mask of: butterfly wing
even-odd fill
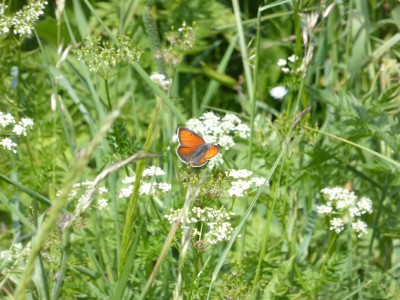
[[[191,148],[195,148],[195,150],[200,146],[205,144],[205,140],[201,137],[189,129],[184,127],[179,127],[177,132],[179,143],[180,146],[185,147]]]
[[[185,163],[189,163],[197,149],[198,148],[193,147],[190,147],[178,146],[176,152],[179,158]]]
[[[211,145],[209,149],[203,153],[203,155],[198,159],[194,161],[190,161],[190,165],[194,167],[200,167],[206,164],[208,161],[209,160],[215,156],[220,152],[220,148],[216,145]]]

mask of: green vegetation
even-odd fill
[[[394,0],[306,1],[175,0],[171,1],[117,0],[27,1],[17,0],[0,2],[0,285],[0,299],[400,299],[400,229],[399,225],[400,165],[400,95],[400,3]],[[176,136],[178,127],[187,127],[204,138],[206,142],[219,145],[221,151],[202,167],[189,166],[203,163],[202,157],[187,159],[185,155],[177,156],[178,141],[184,149],[183,137]],[[215,155],[203,149],[201,155]]]

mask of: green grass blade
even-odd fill
[[[38,201],[48,206],[52,205],[51,204],[51,201],[47,198],[32,190],[9,178],[1,174],[0,175],[0,179],[8,183],[13,185],[33,198],[33,199]]]

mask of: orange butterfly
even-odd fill
[[[177,132],[179,143],[179,145],[176,151],[179,158],[185,163],[193,167],[200,167],[204,165],[212,158],[217,155],[220,151],[219,146],[210,143],[206,143],[204,139],[189,129],[184,127],[179,127]]]

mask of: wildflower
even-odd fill
[[[235,145],[234,136],[237,136],[244,139],[248,138],[250,135],[250,128],[245,124],[236,116],[232,114],[227,114],[222,117],[211,112],[207,112],[198,118],[191,118],[185,125],[193,131],[198,133],[209,143],[217,144],[226,150],[228,150]],[[208,168],[212,168],[217,165],[222,164],[222,156],[219,154],[209,162]]]
[[[165,193],[166,192],[171,190],[172,188],[172,186],[170,184],[166,183],[158,183],[158,187],[161,191]]]
[[[143,171],[143,175],[141,179],[139,191],[139,195],[148,195],[153,196],[157,194],[165,193],[171,190],[172,186],[165,182],[158,182],[153,178],[165,175],[165,173],[160,167],[156,166],[150,166]],[[124,186],[120,190],[118,197],[121,198],[126,198],[131,196],[133,192],[133,183],[135,182],[136,176],[135,175],[131,176],[128,176],[123,179],[122,182]],[[145,181],[150,180],[151,181]]]
[[[254,172],[244,169],[240,170],[236,170],[232,169],[229,173],[227,172],[226,172],[229,177],[232,177],[236,179],[241,178],[246,178],[252,175],[253,173]]]
[[[331,227],[330,225],[330,230],[334,230],[336,233],[340,233],[343,229],[344,227],[344,223],[342,219],[338,218],[334,218],[330,221]]]
[[[97,200],[97,202],[99,209],[103,209],[107,207],[108,207],[108,203],[107,199],[103,198],[101,198]]]
[[[361,237],[367,233],[367,224],[364,222],[360,220],[355,221],[357,222],[352,223],[352,228],[359,234],[356,236]]]
[[[359,238],[360,237],[367,233],[367,224],[359,219],[361,216],[367,213],[372,213],[372,201],[366,197],[362,197],[358,199],[354,192],[338,187],[332,188],[325,188],[320,191],[324,196],[327,202],[325,205],[321,205],[317,207],[318,214],[323,214],[333,218],[330,221],[330,230],[333,230],[339,234],[343,229],[345,224],[350,223]]]
[[[133,190],[133,185],[128,185],[130,186],[123,187],[120,191],[120,192],[118,196],[120,198],[126,198],[130,196],[132,194]]]
[[[16,147],[17,149],[17,144],[12,141],[11,138],[9,138],[7,137],[0,140],[0,146],[4,148],[5,150],[14,151],[12,152],[17,153]]]
[[[97,199],[97,204],[99,209],[105,209],[108,205],[108,201],[103,197],[99,197],[108,193],[108,189],[104,187],[96,187],[94,182],[88,181],[84,181],[86,182],[75,183],[72,188],[68,195],[68,201],[76,201],[77,211],[82,212],[89,208],[92,198]],[[59,193],[56,194],[59,196]]]
[[[107,78],[111,75],[115,68],[123,63],[133,63],[139,61],[141,54],[141,50],[132,48],[130,44],[131,44],[129,37],[123,35],[123,36],[118,37],[118,47],[114,46],[108,41],[101,41],[101,37],[92,37],[91,39],[87,38],[82,46],[76,51],[79,61],[83,61],[88,67],[90,71],[98,74],[104,78]]]
[[[227,172],[227,176],[235,179],[237,179],[231,182],[231,186],[228,190],[228,195],[231,197],[235,197],[239,198],[244,197],[244,193],[248,190],[254,185],[254,186],[259,187],[263,185],[266,179],[262,177],[259,177],[249,178],[253,173],[254,172],[244,169],[242,170],[232,170],[229,172]],[[246,179],[248,180],[243,180]]]
[[[129,176],[125,177],[122,181],[122,183],[126,184],[130,184],[134,182],[136,178],[136,177],[134,174],[133,176]]]
[[[263,185],[266,180],[265,178],[261,177],[256,177],[252,178],[253,185],[254,183],[256,187],[259,187]]]
[[[15,13],[14,15],[8,16],[5,15],[5,11],[9,7],[0,3],[0,34],[7,34],[12,31],[13,33],[22,37],[26,37],[31,35],[34,28],[35,23],[43,13],[44,9],[47,4],[47,1],[41,0],[31,1],[20,10]]]
[[[290,71],[290,69],[286,67],[281,68],[282,72],[285,73],[289,73]]]
[[[5,127],[6,127],[11,124],[15,124],[15,120],[13,116],[9,113],[6,114],[0,111],[0,126]]]
[[[184,55],[193,48],[196,40],[196,28],[194,22],[191,27],[187,25],[184,21],[181,26],[176,31],[173,27],[170,32],[165,33],[164,35],[169,44],[167,48],[157,52],[154,54],[155,59],[162,59],[168,64],[175,66],[179,64],[183,59]]]
[[[170,79],[166,79],[166,76],[163,74],[157,73],[153,73],[150,77],[153,81],[163,89],[166,90],[168,90],[169,87],[172,82],[172,80]]]
[[[282,67],[286,65],[287,63],[288,62],[284,59],[279,59],[277,63],[278,66]]]
[[[224,241],[228,241],[230,238],[233,231],[232,225],[229,221],[234,214],[233,212],[227,212],[224,207],[217,209],[209,207],[194,207],[189,211],[187,216],[183,216],[182,209],[178,209],[165,216],[169,223],[178,222],[180,223],[181,227],[185,224],[185,229],[191,228],[191,237],[196,240],[195,246],[198,245],[202,245],[198,249],[204,251],[207,246],[212,246]],[[196,227],[196,223],[202,223],[202,226]],[[198,229],[198,227],[202,228],[200,232]]]
[[[273,88],[269,90],[270,96],[278,100],[283,99],[286,95],[288,91],[286,87],[282,86],[278,86]]]
[[[13,243],[9,250],[4,250],[0,252],[0,260],[6,263],[12,263],[17,260],[24,259],[26,259],[29,255],[31,251],[31,249],[30,244],[26,244],[25,249],[21,243],[15,243],[14,245]]]
[[[165,172],[159,167],[151,166],[149,167],[143,171],[143,177],[160,176],[165,175]]]
[[[289,61],[293,63],[298,60],[298,57],[297,56],[293,54],[294,55],[292,55],[289,57],[288,58]]]
[[[22,118],[20,122],[14,126],[13,131],[16,134],[20,136],[21,135],[26,136],[27,132],[27,130],[32,128],[34,124],[33,120],[29,118]]]

